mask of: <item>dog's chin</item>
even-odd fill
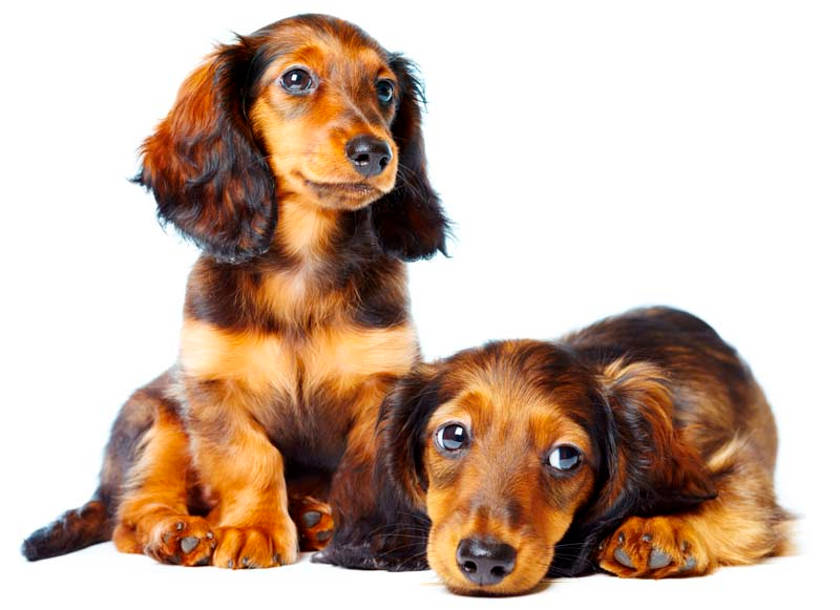
[[[325,207],[332,209],[354,211],[365,207],[383,196],[390,189],[384,190],[365,182],[319,182],[305,179],[304,183],[308,191]]]

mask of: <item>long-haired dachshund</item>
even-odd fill
[[[400,515],[411,509],[427,514],[426,525],[417,517],[407,539],[416,543],[393,551],[381,561],[393,566],[416,564],[416,555],[426,549],[429,563],[452,591],[472,593],[507,594],[529,591],[546,575],[578,575],[598,567],[623,577],[660,577],[703,575],[721,565],[748,564],[787,550],[789,517],[775,502],[773,480],[777,440],[773,417],[762,392],[744,362],[706,323],[684,312],[654,307],[607,319],[554,343],[527,341],[496,342],[414,370],[398,384],[382,406],[380,464],[401,493],[383,494],[380,515]],[[405,527],[395,518],[380,523],[381,532]]]
[[[179,361],[176,366],[133,395],[123,407],[112,429],[98,488],[91,501],[28,537],[22,552],[33,560],[61,554],[112,538],[120,551],[145,553],[165,563],[230,567],[268,567],[295,561],[300,528],[305,548],[321,548],[330,534],[329,508],[312,499],[290,510],[289,495],[327,498],[339,525],[361,520],[376,504],[372,476],[375,422],[384,393],[418,360],[418,345],[409,315],[404,262],[443,252],[447,222],[427,178],[420,114],[422,89],[409,60],[387,52],[357,27],[329,16],[306,15],[280,21],[218,48],[183,84],[172,109],[143,147],[139,183],[154,192],[160,217],[204,250],[188,278]]]

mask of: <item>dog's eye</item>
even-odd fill
[[[440,450],[447,452],[456,452],[467,446],[469,438],[467,430],[462,424],[454,423],[449,423],[441,426],[435,433],[435,441]]]
[[[315,81],[311,74],[303,68],[297,67],[286,71],[280,78],[280,83],[283,89],[294,95],[305,95],[315,89]]]
[[[381,103],[387,105],[392,101],[394,94],[394,84],[388,80],[379,80],[376,84],[376,90],[377,96]]]
[[[560,472],[567,472],[576,468],[582,462],[582,456],[580,450],[572,445],[559,445],[551,450],[548,456],[547,461],[548,465],[553,469]]]

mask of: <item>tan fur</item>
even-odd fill
[[[415,331],[410,325],[384,329],[361,328],[348,324],[342,327],[334,326],[318,329],[298,343],[291,343],[278,336],[247,332],[239,333],[217,328],[210,324],[188,319],[183,325],[180,357],[184,374],[198,379],[231,381],[256,395],[279,391],[296,398],[298,378],[303,377],[302,389],[306,390],[328,382],[341,391],[355,387],[365,378],[381,374],[398,376],[407,372],[417,357]]]
[[[554,555],[553,541],[559,539],[569,526],[577,509],[592,487],[594,478],[587,476],[570,482],[556,491],[566,502],[559,503],[557,497],[547,497],[533,480],[538,479],[544,457],[537,449],[563,443],[572,443],[588,451],[590,443],[587,435],[579,425],[555,409],[553,405],[532,388],[515,382],[516,372],[510,369],[489,367],[483,370],[461,372],[469,389],[438,408],[428,422],[425,461],[430,479],[424,505],[434,526],[430,529],[427,556],[430,565],[453,590],[466,592],[474,587],[452,563],[460,540],[472,537],[502,540],[518,549],[516,567],[493,592],[503,594],[530,588],[543,577]],[[453,421],[466,425],[476,443],[459,465],[456,478],[453,459],[442,456],[435,446],[432,438],[437,427]],[[517,503],[515,509],[510,508],[510,501]]]

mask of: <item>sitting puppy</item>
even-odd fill
[[[721,565],[748,564],[786,551],[788,515],[775,503],[773,481],[777,439],[773,418],[763,393],[740,358],[708,325],[687,313],[655,307],[608,319],[556,342],[512,341],[491,343],[431,365],[422,365],[400,382],[384,404],[381,416],[383,441],[379,462],[403,495],[383,493],[381,515],[399,515],[410,509],[426,512],[428,533],[416,518],[409,539],[427,538],[427,561],[453,592],[511,594],[529,591],[546,575],[576,575],[599,567],[622,577],[661,577],[703,575]],[[379,558],[380,565],[394,569],[414,565],[423,540],[401,552],[397,548]],[[396,531],[402,526],[393,518],[378,529]]]
[[[122,552],[144,552],[164,563],[229,567],[269,567],[295,561],[299,546],[321,549],[330,537],[329,507],[307,495],[328,498],[337,523],[354,523],[376,507],[372,478],[375,424],[382,398],[397,378],[415,365],[419,351],[408,309],[405,262],[443,252],[446,221],[426,175],[420,120],[421,87],[408,60],[387,52],[357,27],[329,16],[307,15],[283,20],[217,49],[184,83],[171,111],[143,147],[143,165],[137,181],[155,193],[159,215],[204,249],[188,280],[178,365],[128,399],[113,426],[98,489],[90,502],[28,537],[22,551],[31,560],[57,555],[112,538]]]

